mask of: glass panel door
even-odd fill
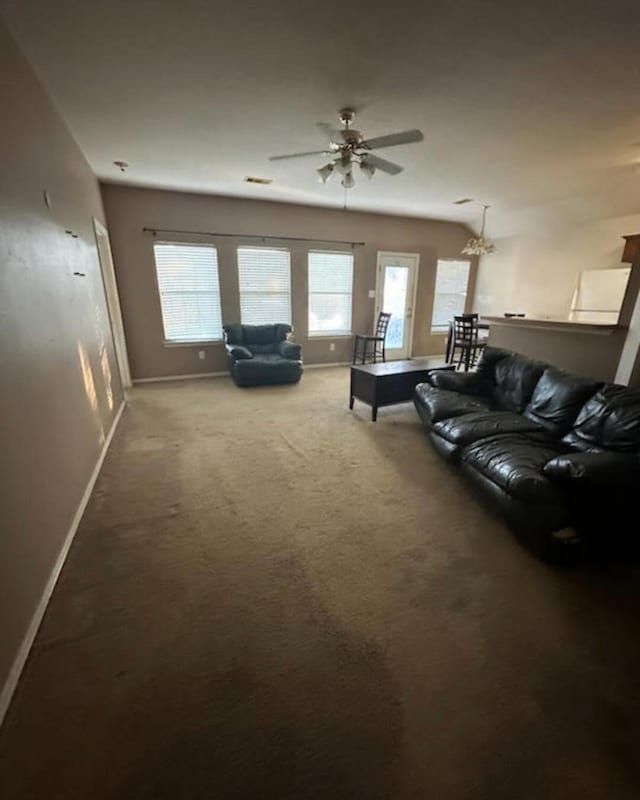
[[[418,256],[409,254],[378,253],[378,277],[376,311],[376,319],[380,311],[391,314],[385,345],[387,360],[408,359],[411,352],[412,322],[414,310],[414,298],[415,278]]]

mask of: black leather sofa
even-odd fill
[[[234,382],[239,386],[248,386],[297,383],[301,378],[303,371],[300,345],[288,341],[287,337],[293,328],[287,324],[247,325],[233,324],[224,326],[225,344],[227,363]]]
[[[631,531],[636,525],[635,491],[640,490],[640,390],[571,375],[549,365],[510,352],[488,346],[475,373],[435,371],[415,391],[415,405],[436,450],[451,463],[458,465],[475,486],[484,493],[518,533],[543,557],[557,557],[581,543],[593,543]]]

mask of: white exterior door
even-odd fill
[[[418,254],[378,252],[377,267],[376,298],[375,321],[382,311],[391,314],[386,340],[386,360],[399,360],[408,359],[411,354],[415,305],[415,297],[419,259]]]

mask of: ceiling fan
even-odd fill
[[[403,171],[403,167],[372,154],[372,150],[423,141],[424,137],[420,130],[414,129],[365,140],[361,132],[352,128],[355,112],[350,108],[339,110],[339,118],[344,127],[337,130],[327,123],[317,123],[318,130],[329,139],[329,147],[324,149],[291,154],[271,156],[268,160],[275,161],[320,155],[331,156],[332,160],[317,170],[320,179],[324,184],[335,171],[342,175],[341,183],[347,189],[356,185],[352,170],[357,163],[365,175],[370,179],[378,169],[390,175],[396,175]]]

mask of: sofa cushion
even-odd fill
[[[489,345],[487,345],[484,349],[475,372],[476,377],[487,387],[488,392],[495,383],[495,372],[497,364],[504,359],[515,355],[510,351],[506,350]]]
[[[586,402],[579,413],[572,430],[565,436],[565,441],[580,449],[586,450],[602,448],[618,452],[631,453],[640,453],[640,390],[613,384],[607,384]]]
[[[525,416],[542,426],[552,435],[560,437],[567,433],[576,419],[580,410],[586,401],[595,394],[601,384],[586,378],[571,375],[554,367],[547,367],[536,385],[531,399],[524,412]]]
[[[457,392],[465,394],[476,395],[482,394],[481,387],[476,372],[457,372],[453,370],[437,369],[429,372],[427,376],[427,382],[433,386],[438,388]]]
[[[640,458],[634,454],[603,451],[596,453],[570,453],[558,456],[547,463],[544,468],[545,474],[552,478],[566,482],[581,483],[592,488],[619,486],[635,487],[640,476]]]
[[[492,404],[498,410],[502,410],[521,413],[529,402],[546,365],[518,354],[512,354],[498,360],[495,366],[495,385],[492,392]]]
[[[477,411],[488,410],[488,401],[481,397],[467,395],[452,391],[436,388],[424,382],[416,386],[414,400],[424,410],[432,423],[445,419]]]
[[[559,488],[543,474],[543,469],[548,461],[570,449],[560,442],[540,437],[529,437],[525,435],[512,434],[492,437],[478,441],[465,447],[461,454],[462,461],[475,469],[511,495],[525,501],[536,503],[546,503],[561,502],[561,494]]]
[[[470,413],[440,421],[434,424],[433,431],[448,441],[460,446],[464,446],[480,439],[507,433],[540,432],[541,428],[538,424],[520,415],[509,412],[497,412],[487,411]]]

